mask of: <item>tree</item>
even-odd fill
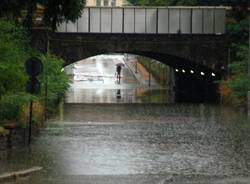
[[[24,3],[21,2],[21,0],[1,0],[0,3],[0,17],[6,17],[10,19],[14,19],[16,17],[20,17],[21,15],[21,11],[24,7]]]
[[[241,44],[239,45],[235,45],[237,53],[232,64],[229,65],[229,69],[231,70],[231,76],[227,79],[221,82],[221,92],[223,96],[227,99],[231,99],[231,103],[232,102],[237,105],[241,105],[239,106],[245,105],[246,100],[247,96],[247,92],[249,89],[249,80],[247,76],[248,60],[248,45],[246,44]],[[229,92],[223,93],[226,91],[222,89],[225,89]]]
[[[24,29],[20,26],[16,26],[15,24],[0,20],[0,59],[1,57],[0,64],[0,95],[7,93],[14,93],[18,91],[24,91],[25,82],[27,78],[24,72],[24,62],[28,57],[30,48],[28,47],[27,36]]]
[[[43,18],[44,21],[46,25],[50,27],[54,30],[56,29],[57,24],[58,24],[65,20],[75,22],[82,14],[83,9],[85,4],[85,0],[60,0],[62,1],[54,0],[40,0],[41,5],[45,7]]]
[[[9,19],[11,18],[17,20],[19,19],[22,14],[24,16],[24,20],[23,22],[26,27],[31,28],[33,24],[34,20],[34,14],[38,9],[40,7],[44,8],[42,17],[45,24],[47,26],[55,30],[58,24],[65,20],[68,21],[76,21],[78,17],[80,17],[85,4],[85,0],[1,0],[0,3],[0,16],[2,17],[6,17]]]
[[[44,97],[45,86],[46,80],[45,76],[48,77],[48,97],[51,107],[54,107],[57,102],[58,98],[61,98],[65,93],[69,85],[68,86],[69,81],[67,76],[62,70],[63,65],[64,61],[56,56],[50,55],[44,55],[33,49],[29,45],[30,40],[26,31],[23,27],[12,22],[0,19],[0,85],[0,125],[3,120],[18,120],[21,111],[29,102],[32,97],[36,102],[41,101]],[[38,77],[41,83],[41,93],[35,97],[30,95],[25,92],[26,83],[28,80],[28,76],[25,71],[25,61],[32,56],[39,57],[42,61],[44,70],[42,74]]]
[[[248,63],[248,44],[249,30],[248,7],[248,2],[245,0],[240,0],[236,2],[236,0],[232,0],[230,4],[232,7],[232,11],[228,14],[228,18],[227,31],[230,37],[231,41],[231,59],[233,62],[228,66],[231,72],[230,76],[226,79],[221,81],[221,88],[227,89],[228,93],[224,94],[222,93],[226,100],[229,99],[229,101],[236,105],[245,106],[246,99],[247,95],[247,91],[249,90],[249,81],[247,73]]]
[[[62,69],[65,62],[60,58],[54,55],[48,54],[44,55],[41,55],[40,58],[42,61],[44,67],[43,68],[43,72],[39,77],[39,78],[41,82],[41,89],[42,93],[41,94],[43,95],[47,87],[48,91],[46,92],[48,92],[47,96],[48,100],[51,104],[49,105],[53,106],[53,103],[57,100],[64,96],[64,95],[66,91],[69,86],[69,82],[70,82],[68,77]]]

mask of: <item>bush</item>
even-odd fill
[[[29,103],[31,98],[32,98],[31,95],[30,95],[22,93],[19,94],[11,94],[3,95],[0,101],[0,119],[6,121],[11,120],[18,121],[20,117],[21,113],[21,107]]]
[[[69,85],[69,81],[65,73],[61,71],[64,61],[57,57],[49,54],[47,55],[40,54],[29,46],[29,38],[26,30],[22,27],[15,24],[15,23],[0,19],[0,85],[0,123],[4,121],[17,121],[25,125],[27,121],[29,113],[29,104],[31,99],[34,100],[34,121],[38,122],[42,120],[44,109],[42,102],[45,97],[45,84],[48,83],[48,104],[51,110],[55,109],[56,102],[63,96]],[[44,67],[44,71],[39,77],[41,84],[41,93],[35,97],[26,93],[25,88],[28,77],[24,69],[25,61],[32,56],[37,56],[42,60]]]
[[[233,104],[239,106],[244,106],[247,99],[247,92],[249,89],[249,80],[247,75],[248,61],[248,47],[246,44],[242,44],[236,47],[238,51],[236,55],[235,61],[231,64],[230,63],[229,68],[231,71],[231,77],[226,80],[222,81],[220,85],[220,89],[222,97],[227,101],[232,103]]]
[[[63,67],[64,61],[58,57],[50,54],[46,54],[48,55],[42,55],[41,58],[42,61],[44,66],[44,71],[40,77],[39,78],[41,82],[41,97],[45,102],[46,98],[47,98],[48,108],[47,110],[50,112],[54,112],[55,106],[64,95],[69,86],[70,81],[68,77],[62,69],[63,69]],[[46,87],[47,89],[47,96],[46,95]]]
[[[36,100],[34,101],[33,102],[33,115],[32,119],[33,123],[40,125],[44,120],[44,107],[42,103],[40,101]],[[26,104],[23,105],[20,110],[19,123],[20,123],[22,127],[26,127],[28,122],[29,122],[30,110],[30,103]]]
[[[24,29],[14,24],[15,23],[5,21],[0,19],[0,59],[1,57],[0,64],[0,95],[9,93],[24,92],[24,88],[26,80],[27,80],[27,76],[24,71],[24,64],[25,60],[29,57],[31,50],[28,46],[28,38],[26,33]]]

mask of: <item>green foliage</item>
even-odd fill
[[[41,58],[42,61],[44,66],[44,71],[40,77],[39,76],[41,83],[42,98],[47,98],[48,106],[52,108],[50,109],[54,109],[54,105],[57,101],[63,97],[65,93],[69,86],[69,79],[68,77],[62,69],[63,67],[64,61],[61,59],[53,55],[49,54],[46,55],[42,55]],[[47,88],[47,92],[46,91]],[[47,97],[46,96],[47,93]]]
[[[234,63],[230,64],[229,68],[232,70],[232,74],[235,75],[241,74],[244,73],[246,74],[247,73],[248,63],[248,52],[249,50],[248,45],[244,44],[242,44],[238,46],[236,44],[236,46],[238,51],[236,55],[236,59]]]
[[[54,30],[56,29],[56,25],[62,22],[63,20],[72,21],[74,22],[77,18],[81,16],[85,3],[85,0],[59,0],[61,1],[55,0],[1,0],[0,3],[0,17],[5,17],[12,18],[16,20],[21,16],[22,10],[26,12],[24,19],[24,25],[29,28],[32,27],[34,18],[34,14],[38,8],[39,7],[43,7],[44,9],[43,14],[43,18],[44,22],[46,25]]]
[[[31,95],[24,93],[19,93],[15,94],[7,94],[2,96],[0,100],[0,120],[13,120],[17,121],[20,117],[21,110],[23,106],[24,105],[29,103],[31,99],[35,100],[36,98],[31,96]]]
[[[247,6],[248,8],[246,1],[243,0],[237,4],[233,2],[232,11],[228,15],[228,20],[227,31],[230,37],[232,45],[231,50],[231,56],[232,64],[229,65],[229,69],[231,70],[231,76],[227,79],[221,81],[221,85],[225,85],[229,92],[225,97],[233,100],[230,100],[233,104],[241,106],[247,105],[246,104],[247,91],[249,90],[249,81],[247,72],[248,66],[248,47],[249,25],[249,20]]]
[[[0,20],[0,72],[0,119],[4,119],[9,120],[11,119],[16,120],[18,119],[21,106],[26,103],[30,96],[25,93],[25,85],[28,77],[25,73],[24,68],[24,64],[25,60],[29,57],[30,53],[32,52],[28,45],[28,37],[25,30],[21,27],[12,22],[9,22],[4,20]]]
[[[28,76],[24,72],[24,61],[28,58],[30,49],[28,47],[27,36],[24,29],[12,23],[6,21],[0,20],[0,59],[1,57],[0,64],[0,95],[12,92],[13,93],[20,91],[24,91],[24,86]]]
[[[43,7],[44,5],[45,9],[43,17],[44,17],[44,21],[48,27],[50,27],[54,30],[56,29],[56,25],[66,19],[66,20],[75,22],[76,21],[78,17],[80,17],[85,4],[85,0],[60,0],[62,1],[54,0],[40,0],[39,2]]]
[[[247,73],[248,63],[248,45],[244,44],[241,45],[236,47],[238,51],[236,55],[235,62],[229,65],[230,71],[231,69],[232,77],[229,79],[231,80],[223,81],[231,90],[231,93],[228,95],[235,101],[233,102],[237,105],[244,105],[245,102],[247,97],[247,92],[249,89],[249,82]]]
[[[238,22],[234,21],[233,22],[229,22],[227,26],[227,31],[230,35],[233,40],[233,42],[246,42],[247,38],[248,38],[249,30],[249,21],[248,17],[247,17],[243,19]]]
[[[24,68],[25,62],[29,57],[34,56],[39,56],[38,52],[32,49],[29,45],[29,38],[24,28],[15,24],[15,23],[0,19],[0,85],[0,120],[13,120],[17,121],[20,117],[20,111],[29,103],[30,99],[37,101],[41,100],[44,96],[44,93],[42,93],[36,97],[33,97],[25,92],[25,88],[28,77],[26,73]],[[48,76],[48,98],[52,107],[57,99],[63,96],[68,86],[68,79],[65,74],[61,71],[64,61],[52,55],[40,55],[41,59],[44,65],[44,73],[40,76],[42,91],[45,91],[45,76]]]

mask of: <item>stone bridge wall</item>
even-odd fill
[[[182,35],[184,34],[176,35],[154,35],[132,34],[95,34],[73,33],[50,33],[49,36],[49,48],[51,52],[61,57],[66,61],[66,65],[93,56],[101,54],[118,53],[131,53],[150,57],[158,60],[173,67],[180,68],[194,69],[198,67],[215,71],[213,72],[218,72],[228,64],[228,43],[225,35]],[[47,46],[47,40],[46,31],[38,30],[33,33],[32,41],[33,46],[43,52],[46,52]]]

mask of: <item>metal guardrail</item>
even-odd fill
[[[71,22],[65,22],[58,26],[57,32],[70,33],[114,33],[137,34],[224,34],[225,30],[226,8],[224,7],[89,7],[85,8],[81,17],[75,23]]]

